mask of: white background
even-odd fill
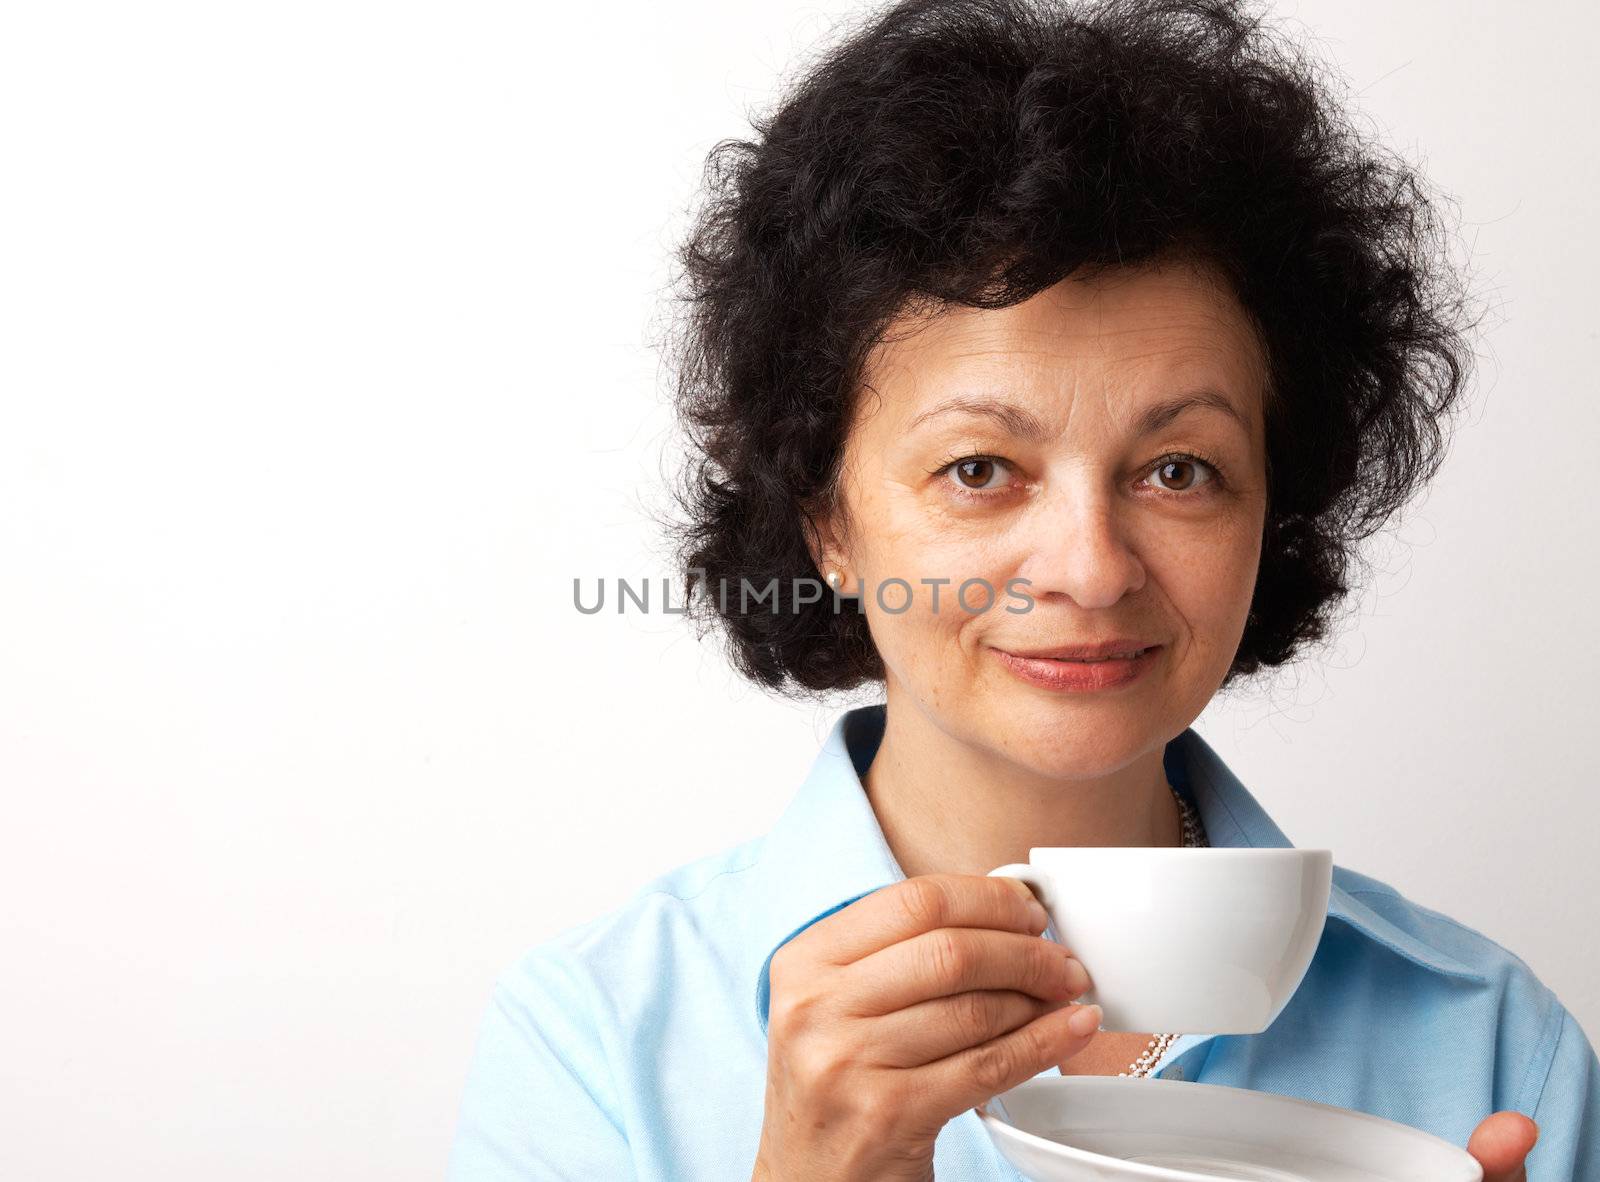
[[[737,684],[717,651],[672,615],[579,616],[571,579],[669,573],[653,521],[674,452],[655,338],[669,258],[711,143],[738,134],[843,4],[318,3],[14,5],[0,35],[0,630],[0,1176],[18,1179],[426,1179],[442,1174],[471,1043],[493,976],[534,943],[616,904],[651,875],[764,831],[797,787],[838,705],[796,707]],[[1374,125],[1453,194],[1494,312],[1471,415],[1434,490],[1377,551],[1386,571],[1339,642],[1262,690],[1210,709],[1197,726],[1291,835],[1492,936],[1520,955],[1598,1035],[1596,801],[1589,748],[1596,711],[1596,278],[1593,6],[1321,1],[1277,8],[1341,66]]]

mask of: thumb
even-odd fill
[[[1484,1182],[1526,1182],[1525,1159],[1537,1140],[1538,1128],[1537,1123],[1521,1113],[1507,1110],[1492,1114],[1480,1123],[1469,1138],[1466,1150],[1478,1160],[1484,1171]]]

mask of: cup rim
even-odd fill
[[[1333,851],[1329,848],[1309,847],[1253,847],[1209,846],[1194,847],[1174,846],[1052,846],[1048,847],[1029,847],[1029,857],[1042,853],[1070,852],[1106,855],[1110,854],[1155,856],[1168,854],[1296,857],[1331,856]]]

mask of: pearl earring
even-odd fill
[[[843,582],[843,577],[842,573],[836,570],[831,570],[826,577],[826,581],[831,588],[837,591]]]

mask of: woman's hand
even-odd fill
[[[913,877],[874,892],[812,925],[778,950],[770,964],[769,1055],[764,1120],[754,1178],[761,1182],[874,1180],[878,1182],[930,1182],[935,1138],[947,1121],[1078,1053],[1099,1028],[1100,1008],[1070,1004],[1090,986],[1089,974],[1061,945],[1040,937],[1048,917],[1025,884],[1004,877],[934,874]]]
[[[1524,1161],[1538,1139],[1537,1123],[1518,1112],[1507,1110],[1491,1114],[1480,1123],[1469,1138],[1466,1149],[1483,1166],[1484,1182],[1527,1182]]]

